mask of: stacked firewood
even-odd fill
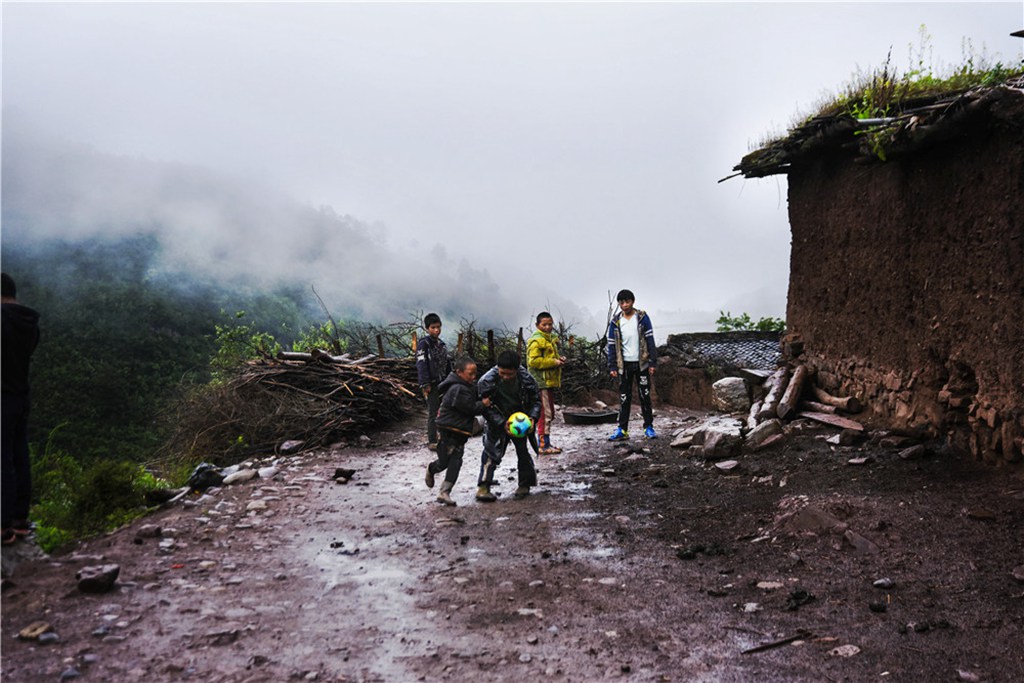
[[[413,358],[379,359],[374,356],[353,358],[316,351],[312,353],[282,353],[276,358],[247,362],[233,376],[196,392],[185,404],[178,416],[177,447],[215,462],[234,460],[256,453],[272,452],[285,440],[302,440],[308,448],[328,445],[403,416],[415,398],[416,372]]]
[[[856,397],[835,397],[814,384],[814,371],[806,365],[800,364],[793,369],[788,365],[781,366],[764,381],[760,398],[753,402],[747,420],[747,428],[752,429],[762,422],[776,418],[784,420],[802,417],[844,429],[864,430],[863,425],[842,415],[858,413],[863,408]]]

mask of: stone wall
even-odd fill
[[[900,427],[924,427],[989,462],[1020,462],[1024,436],[1024,147],[1024,97],[1005,103],[956,138],[916,154],[882,164],[856,165],[836,153],[789,172],[789,209],[792,232],[791,272],[787,316],[790,332],[787,340],[804,349],[801,359],[818,368],[819,384],[837,394],[858,396],[877,420]]]

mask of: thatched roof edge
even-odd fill
[[[735,173],[722,180],[741,175],[749,179],[789,173],[791,169],[828,153],[842,153],[859,163],[885,161],[910,154],[963,133],[994,110],[1019,112],[1010,119],[1024,131],[1024,78],[1019,74],[1001,84],[975,88],[965,91],[918,99],[904,104],[903,109],[890,118],[858,119],[846,113],[814,117],[790,130],[786,136],[770,142],[746,155],[733,169]],[[995,107],[1013,100],[1017,106]]]

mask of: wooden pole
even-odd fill
[[[493,330],[487,330],[488,356],[489,364],[493,366],[495,363],[495,357],[494,334]]]
[[[842,398],[834,397],[818,387],[812,385],[813,392],[818,402],[835,407],[845,412],[852,413],[860,412],[862,407],[858,399],[854,397],[848,397]]]
[[[382,335],[376,334],[376,339],[378,351],[378,356],[383,359],[385,355],[383,342]]]
[[[457,356],[462,358],[463,354],[464,333],[460,331],[458,335],[457,346]]]
[[[789,370],[788,366],[784,366],[777,369],[766,381],[768,388],[768,392],[764,399],[762,406],[758,415],[758,420],[762,421],[776,416],[779,402],[782,395],[786,388],[789,375]]]
[[[753,430],[758,424],[759,416],[763,403],[761,400],[757,400],[752,405],[747,418],[747,429]]]
[[[807,412],[815,412],[820,413],[835,414],[837,410],[835,406],[808,400],[804,400],[799,403],[799,410]]]
[[[412,352],[415,356],[417,349],[418,344],[417,333],[413,330],[412,337],[412,342],[411,349],[412,347]]]
[[[805,381],[808,375],[807,365],[800,364],[795,370],[787,388],[778,405],[777,413],[780,418],[784,419],[796,412]]]
[[[517,354],[522,358],[523,349],[525,345],[523,334],[523,329],[524,328],[520,327],[518,333],[517,350]]]

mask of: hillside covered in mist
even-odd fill
[[[524,326],[538,310],[551,307],[568,322],[579,322],[589,317],[584,311],[516,275],[516,261],[530,256],[516,245],[515,236],[500,237],[489,232],[486,225],[462,244],[444,246],[425,234],[412,244],[392,244],[386,226],[371,224],[328,207],[313,208],[272,189],[197,167],[108,155],[84,147],[41,140],[8,121],[3,128],[3,247],[5,258],[13,249],[25,253],[41,249],[55,255],[78,244],[146,237],[154,241],[156,258],[148,265],[151,274],[172,278],[179,287],[189,283],[258,292],[282,288],[316,289],[334,315],[383,323],[404,320],[424,311],[437,311],[447,320],[472,319],[488,326]]]

